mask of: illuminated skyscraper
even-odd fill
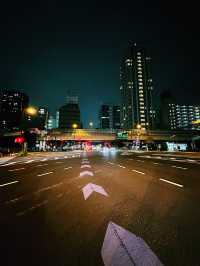
[[[121,62],[120,75],[121,87],[120,85],[121,97],[121,124],[122,128],[127,129],[131,129],[136,128],[137,124],[140,124],[142,128],[151,129],[153,126],[155,113],[153,109],[152,93],[153,89],[153,83],[150,71],[150,66],[151,58],[146,56],[144,49],[137,47],[136,44],[129,46]]]

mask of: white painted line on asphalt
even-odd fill
[[[130,160],[135,160],[133,159],[129,158],[131,159],[127,159]]]
[[[82,171],[84,172],[80,172],[80,177],[87,176],[93,176],[93,173],[90,171]]]
[[[1,187],[7,186],[13,184],[20,182],[18,181],[12,181],[14,182],[3,183],[5,184],[0,184],[0,188]]]
[[[67,157],[69,156],[64,156],[65,159],[69,158]]]
[[[18,162],[9,162],[11,163],[2,164],[1,167],[13,165],[17,163]]]
[[[94,173],[98,173],[103,171],[101,170],[98,170],[94,171]]]
[[[29,160],[25,162],[27,164],[33,162],[35,160]]]
[[[36,167],[40,167],[48,165],[49,164],[40,164],[38,165],[34,166]]]
[[[44,200],[44,201],[34,206],[33,206],[30,208],[22,212],[18,212],[16,215],[20,217],[21,216],[25,215],[27,212],[30,212],[42,206],[47,204],[48,202],[48,200]]]
[[[126,168],[126,167],[118,164],[117,166],[119,166],[121,168]]]
[[[81,168],[90,168],[92,167],[88,164],[83,164],[85,165],[81,165]]]
[[[145,241],[141,238],[132,233],[124,228],[112,222],[109,222],[106,232],[101,251],[101,255],[105,266],[137,266],[141,265],[156,266],[154,265],[160,266],[164,266],[161,262]]]
[[[15,169],[11,169],[7,171],[11,171],[10,172],[23,170],[26,168],[19,168]]]
[[[63,168],[66,170],[73,168],[71,166],[69,167]]]
[[[39,161],[42,161],[40,162],[47,161],[47,158],[45,158]]]
[[[174,165],[170,167],[180,169],[184,170],[187,170],[188,168],[177,166]]]
[[[90,183],[88,184],[87,185],[83,187],[82,192],[83,190],[84,199],[87,200],[87,199],[94,191],[101,194],[105,196],[109,196],[108,195],[104,189],[102,189],[104,188],[95,184]]]
[[[24,198],[23,197],[23,196],[16,198],[6,201],[5,204],[15,203],[16,202]]]
[[[111,162],[107,162],[109,163],[108,164],[113,165],[115,164]]]
[[[56,196],[57,198],[61,198],[64,194],[65,193],[61,193]]]
[[[160,180],[167,183],[177,186],[183,188],[183,185],[181,184],[177,184],[179,183],[172,182],[168,180],[160,178],[159,180]]]
[[[40,177],[41,176],[43,176],[48,175],[54,173],[52,172],[49,172],[45,173],[36,175]]]
[[[145,162],[142,160],[136,160],[139,162]]]
[[[38,194],[45,191],[56,188],[64,184],[62,183],[64,182],[60,182],[60,183],[55,184],[51,186],[45,187],[34,192],[33,194]]]
[[[54,163],[61,164],[65,162],[63,162],[56,162]]]
[[[145,175],[145,173],[134,169],[132,169],[132,171],[137,173]]]
[[[153,163],[153,164],[158,165],[160,165],[160,163],[154,162]]]

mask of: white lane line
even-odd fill
[[[132,159],[127,159],[130,160],[134,160]]]
[[[55,157],[54,160],[58,160],[59,158],[60,157]]]
[[[69,167],[63,168],[66,170],[73,168],[71,166]]]
[[[132,171],[137,173],[145,175],[145,173],[134,169],[132,169]]]
[[[12,181],[14,182],[3,183],[5,184],[0,184],[0,188],[1,187],[7,186],[13,184],[20,182],[18,181]]]
[[[188,168],[177,166],[174,165],[170,167],[180,169],[184,170],[187,170]]]
[[[22,212],[18,212],[16,215],[18,216],[22,216],[26,214],[28,212],[30,212],[42,206],[47,204],[48,202],[48,200],[44,200],[44,201],[34,206],[33,206],[30,208]]]
[[[9,162],[11,163],[2,164],[1,167],[8,166],[15,164],[17,164],[17,162]]]
[[[98,170],[94,171],[94,173],[98,173],[103,171],[101,170]]]
[[[118,164],[117,166],[119,166],[121,168],[126,168],[126,167]]]
[[[45,173],[36,175],[40,177],[41,176],[52,174],[54,172],[49,172]]]
[[[177,184],[179,183],[172,182],[168,180],[160,178],[159,180],[160,180],[167,183],[177,186],[183,188],[183,185],[181,184]]]
[[[108,164],[113,165],[115,164],[111,162],[107,162],[109,163]]]
[[[40,162],[47,161],[47,158],[45,158],[39,161],[42,161]]]
[[[63,162],[56,162],[54,163],[61,164],[65,162]]]
[[[154,162],[153,163],[153,164],[158,165],[160,165],[160,163]]]
[[[136,160],[139,162],[145,162],[142,160]]]
[[[23,196],[16,198],[6,201],[5,204],[15,203],[16,202],[23,199]]]
[[[15,169],[11,169],[7,171],[11,171],[10,172],[23,170],[26,168],[19,168]]]
[[[42,188],[34,192],[33,194],[37,194],[36,195],[41,193],[42,192],[56,188],[64,184],[62,183],[64,182],[59,182],[61,183],[54,184],[54,185]]]
[[[29,160],[25,162],[27,164],[33,162],[35,160]]]
[[[56,196],[57,198],[61,198],[64,194],[65,193],[61,193]]]
[[[69,156],[64,156],[65,159],[69,158],[67,157]]]
[[[49,164],[40,164],[38,165],[34,166],[36,167],[40,167],[48,165]]]

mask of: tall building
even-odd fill
[[[112,128],[112,106],[107,104],[102,104],[104,105],[101,105],[99,113],[100,128],[103,129],[108,129]]]
[[[62,129],[71,129],[73,126],[73,124],[76,124],[78,129],[79,128],[81,127],[80,116],[80,111],[78,101],[78,97],[69,97],[68,95],[67,99],[67,103],[61,107],[60,106],[59,113],[59,128]]]
[[[57,110],[56,113],[56,128],[60,127],[59,126],[59,110]]]
[[[196,125],[194,123],[195,121],[200,120],[200,104],[199,106],[187,105],[181,105],[173,103],[170,103],[169,106],[168,111],[169,109],[168,117],[169,125],[170,129],[175,130],[179,129],[188,130],[193,130],[198,129]]]
[[[24,110],[28,106],[29,100],[28,96],[25,94],[16,89],[11,90],[9,89],[1,89],[0,92],[0,129],[11,129],[9,130],[15,129],[19,129]]]
[[[121,87],[120,85],[121,97],[121,124],[122,128],[127,129],[131,129],[136,128],[137,124],[140,124],[142,128],[153,128],[155,115],[153,108],[152,91],[153,93],[153,83],[151,75],[151,58],[146,56],[145,49],[141,48],[134,44],[129,47],[126,52],[121,62],[120,75]]]
[[[119,129],[120,127],[120,106],[107,104],[103,104],[105,105],[101,105],[99,115],[100,128],[103,129]]]
[[[37,114],[33,116],[28,114],[25,114],[25,127],[28,128],[37,128],[41,130],[47,129],[48,122],[48,118],[49,114],[48,109],[44,107],[39,107],[37,110]]]
[[[159,128],[164,130],[168,130],[172,127],[170,127],[169,114],[169,110],[170,104],[175,104],[176,102],[176,100],[172,94],[170,90],[166,90],[160,94],[160,123]]]
[[[50,130],[56,128],[56,119],[51,115],[50,114],[48,118],[47,129]]]

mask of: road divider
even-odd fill
[[[179,187],[183,188],[184,186],[181,184],[176,183],[165,179],[160,178],[159,180],[173,185]]]

